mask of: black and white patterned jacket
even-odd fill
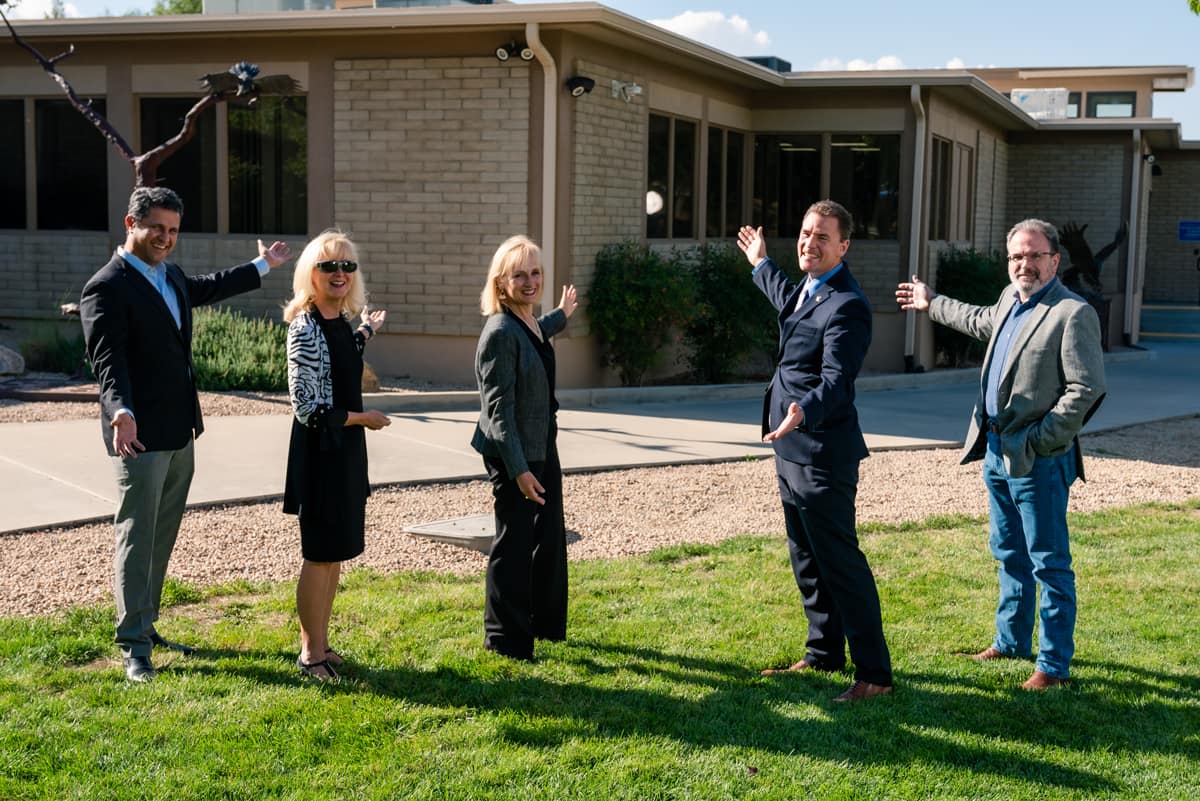
[[[301,424],[309,428],[339,428],[345,424],[347,410],[333,408],[333,391],[329,349],[317,319],[312,313],[299,312],[289,325],[287,342],[289,394],[295,417]],[[353,336],[359,352],[363,351],[366,339],[360,329]]]

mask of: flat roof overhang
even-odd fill
[[[148,36],[164,38],[228,37],[233,33],[257,37],[352,36],[368,33],[453,33],[468,30],[492,30],[510,35],[535,22],[543,33],[556,30],[576,34],[751,90],[770,91],[827,88],[850,89],[911,89],[913,84],[939,92],[1004,130],[1102,131],[1141,128],[1153,147],[1172,149],[1200,147],[1200,142],[1182,142],[1178,124],[1168,120],[1137,120],[1039,121],[1031,118],[972,71],[920,70],[780,73],[671,32],[595,2],[277,12],[256,14],[81,18],[50,20],[12,20],[13,27],[28,41],[130,40]],[[1190,87],[1194,77],[1191,67],[1109,67],[1099,68],[989,68],[977,72],[1016,72],[1023,77],[1075,77],[1080,75],[1121,74],[1184,78]]]

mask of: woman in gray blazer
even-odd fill
[[[482,409],[471,444],[482,456],[493,487],[495,528],[486,576],[484,649],[527,662],[533,659],[534,639],[565,640],[567,609],[567,566],[561,471],[556,445],[555,353],[549,338],[562,331],[578,304],[575,287],[565,285],[559,307],[538,318],[533,309],[541,301],[543,276],[538,245],[525,236],[514,236],[502,243],[493,256],[481,297],[481,312],[487,316],[476,350],[475,369]]]

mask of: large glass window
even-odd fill
[[[697,123],[690,121],[651,113],[649,123],[646,209],[648,238],[694,238],[697,233],[695,226],[697,145]]]
[[[1088,92],[1087,97],[1087,118],[1129,118],[1134,116],[1136,97],[1136,92]]]
[[[229,230],[233,233],[257,233],[304,234],[307,224],[306,97],[262,97],[250,108],[230,108],[228,125],[230,213]]]
[[[744,176],[744,134],[713,126],[709,128],[708,144],[706,200],[706,235],[710,237],[735,237],[743,216],[742,205],[742,184]]]
[[[25,202],[25,142],[24,101],[20,99],[0,100],[0,228],[24,229],[27,221]]]
[[[952,166],[952,143],[948,140],[934,136],[931,143],[930,197],[928,239],[933,240],[948,240],[949,236],[951,208]]]
[[[38,225],[39,229],[106,230],[108,226],[107,213],[107,160],[109,144],[98,130],[65,99],[47,99],[35,101]],[[105,113],[105,99],[92,99],[92,106],[100,115]]]
[[[899,200],[899,174],[900,136],[890,134],[834,134],[831,141],[830,184],[830,198],[846,206],[854,217],[854,236],[860,239],[897,239]]]
[[[1066,114],[1067,118],[1080,118],[1080,109],[1082,96],[1081,92],[1070,92],[1068,95],[1068,101]]]
[[[821,139],[820,135],[760,135],[755,137],[754,154],[754,188],[752,216],[754,223],[763,227],[765,235],[771,237],[798,237],[805,212],[810,205],[820,199]]]
[[[193,138],[158,167],[157,174],[158,185],[169,187],[179,194],[184,203],[184,212],[182,227],[184,231],[213,233],[218,231],[217,210],[217,193],[216,112],[214,107],[208,107],[198,120]],[[145,152],[163,143],[181,131],[184,117],[197,101],[193,98],[142,98],[140,104],[141,150]]]

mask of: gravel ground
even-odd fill
[[[771,460],[580,473],[564,478],[571,560],[606,558],[636,554],[680,542],[710,543],[746,533],[782,535],[783,525]],[[1078,512],[1151,501],[1172,502],[1200,496],[1200,420],[1200,416],[1132,427],[1084,437],[1088,481],[1072,488],[1071,509]],[[242,580],[293,580],[300,566],[296,518],[282,514],[278,501],[191,510],[185,517],[169,574],[197,586]],[[8,578],[0,592],[0,615],[33,615],[111,599],[112,529],[107,523],[0,536],[0,563],[9,565]],[[407,524],[490,512],[490,487],[485,481],[377,489],[368,504],[366,553],[347,565],[384,571],[425,570],[458,574],[482,574],[486,562],[482,554],[409,536],[401,531]],[[924,519],[932,514],[986,514],[987,501],[977,465],[957,465],[957,450],[879,451],[862,463],[858,502],[860,521],[897,522]],[[241,395],[206,395],[202,400],[207,415],[289,413],[285,398]],[[0,422],[95,415],[95,404],[2,404]]]

